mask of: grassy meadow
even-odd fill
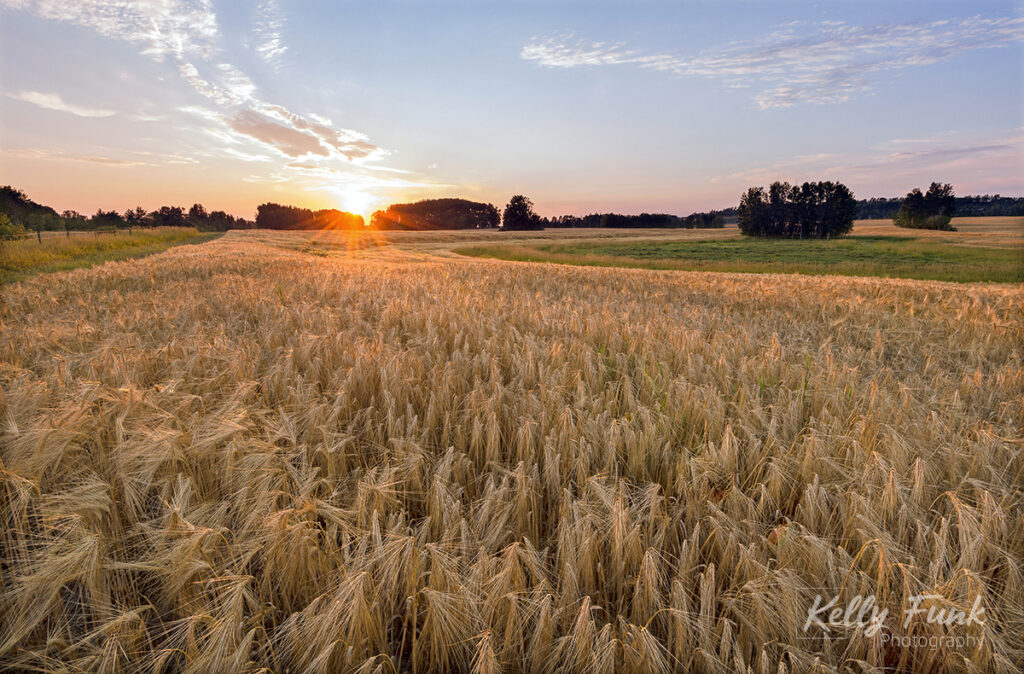
[[[41,243],[34,234],[17,240],[0,243],[0,283],[15,281],[34,274],[61,271],[94,265],[113,260],[122,260],[149,255],[176,245],[208,241],[220,235],[215,233],[201,233],[193,228],[166,227],[153,229],[136,229],[129,235],[125,230],[112,233],[74,232],[68,237],[62,232],[44,232]]]
[[[456,252],[473,257],[492,257],[505,260],[672,270],[891,277],[943,281],[1024,283],[1024,218],[965,218],[955,223],[963,232],[925,232],[899,229],[884,221],[862,221],[856,225],[851,236],[830,240],[776,240],[717,235],[713,238],[688,237],[676,239],[622,239],[611,241],[580,240],[565,242],[503,245],[491,243],[460,248]]]
[[[287,672],[1015,672],[1024,665],[1024,285],[666,271],[510,262],[455,255],[451,249],[502,240],[500,233],[309,234],[234,230],[218,240],[134,260],[30,278],[4,287],[0,324],[0,669],[28,671]],[[871,594],[891,613],[879,634],[835,626],[828,635],[803,629],[816,595],[847,601]],[[983,605],[986,621],[958,628],[901,616],[919,594],[936,610]],[[512,234],[515,246],[584,246],[563,231]],[[885,637],[964,636],[965,643],[901,649]],[[628,244],[623,232],[578,232],[588,246]],[[687,250],[686,232],[628,234],[670,245]]]

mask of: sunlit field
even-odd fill
[[[686,234],[674,236],[588,239],[568,237],[561,240],[539,239],[501,243],[482,240],[455,250],[464,255],[523,261],[678,270],[888,277],[967,282],[982,281],[1024,283],[1024,218],[963,218],[954,220],[955,232],[904,229],[894,226],[891,221],[857,221],[851,235],[833,240],[764,239],[741,237],[736,229],[717,230],[717,235],[703,235],[710,230],[682,230]]]
[[[135,229],[131,234],[126,231],[108,232],[43,232],[38,239],[35,233],[15,241],[0,243],[0,283],[21,279],[33,274],[65,270],[89,266],[110,260],[121,260],[149,255],[176,245],[208,241],[219,235],[214,233],[201,233],[192,227],[164,227],[149,229]]]
[[[564,231],[328,234],[234,231],[209,244],[180,246],[142,259],[29,278],[3,287],[0,319],[0,669],[38,671],[517,672],[1015,672],[1024,666],[1024,285],[820,276],[662,271],[515,262],[459,256],[451,248],[512,239],[519,246],[570,240]],[[875,635],[860,628],[804,629],[816,595],[846,602],[873,594],[890,615]],[[956,628],[902,615],[916,594],[937,609],[984,607],[984,622]],[[578,240],[736,238],[728,229],[574,233]],[[964,643],[899,649],[887,636],[964,636]]]

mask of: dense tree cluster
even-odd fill
[[[533,202],[528,198],[522,195],[514,195],[506,206],[502,215],[502,229],[507,230],[539,230],[544,228],[544,224],[541,218],[535,212]]]
[[[205,231],[225,231],[229,229],[252,228],[254,222],[241,218],[237,218],[223,211],[208,212],[201,204],[195,204],[188,210],[175,206],[165,206],[153,211],[147,211],[140,206],[120,213],[114,210],[99,209],[91,217],[72,210],[66,210],[58,214],[53,208],[36,203],[22,191],[10,186],[2,186],[0,190],[0,214],[5,214],[14,226],[32,231],[75,231],[161,227],[193,227]]]
[[[919,189],[915,187],[903,200],[898,211],[893,217],[894,223],[900,227],[920,229],[954,230],[950,223],[952,217],[956,210],[956,201],[951,185],[932,182],[926,194]]]
[[[999,217],[1024,216],[1024,197],[1006,197],[998,195],[971,195],[960,197],[955,197],[955,212],[957,216],[968,217]],[[891,219],[895,217],[906,197],[895,197],[893,198],[875,198],[858,201],[858,219]]]
[[[773,182],[766,191],[763,187],[752,187],[742,197],[738,212],[740,230],[747,235],[769,237],[808,238],[827,238],[844,234],[851,230],[856,212],[856,202],[851,191],[844,184],[828,181],[818,182],[806,182],[799,186],[783,182]]]
[[[493,204],[477,202],[458,198],[425,199],[417,202],[393,204],[386,209],[376,211],[371,217],[370,225],[375,229],[386,230],[421,230],[497,228],[500,223],[500,215],[498,210]]]
[[[258,205],[255,223],[257,228],[264,229],[287,230],[312,230],[327,229],[362,230],[365,224],[362,216],[333,209],[328,209],[313,211],[309,209],[272,203]]]

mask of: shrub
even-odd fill
[[[14,222],[4,213],[0,213],[0,241],[5,240],[14,240],[20,238],[28,233],[24,227]]]

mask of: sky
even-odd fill
[[[527,194],[541,215],[658,212],[681,214],[733,206],[747,187],[778,181],[840,180],[860,198],[901,195],[933,181],[952,182],[957,194],[1024,195],[1024,11],[1021,2],[863,1],[541,2],[478,0],[459,2],[357,2],[318,0],[0,0],[0,184],[10,184],[60,211],[201,204],[249,218],[266,201],[368,213],[394,202],[456,196],[504,205],[513,194]]]

